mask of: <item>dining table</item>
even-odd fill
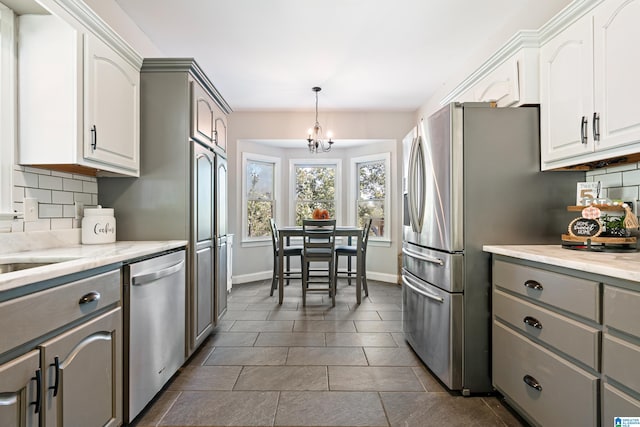
[[[336,226],[335,235],[341,237],[347,237],[350,246],[354,237],[356,238],[356,267],[358,272],[361,271],[363,263],[363,253],[362,249],[363,239],[363,228],[354,226]],[[285,226],[278,229],[278,247],[282,248],[289,245],[291,237],[303,237],[303,230],[302,226]],[[284,294],[284,254],[282,250],[278,250],[279,281],[278,285],[279,297],[279,304],[283,304]],[[360,305],[361,301],[362,281],[361,274],[356,274],[356,303]]]

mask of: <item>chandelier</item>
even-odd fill
[[[312,153],[326,152],[330,151],[334,141],[331,140],[331,133],[327,132],[328,141],[323,139],[323,132],[318,120],[318,92],[321,91],[321,87],[313,87],[312,89],[315,93],[316,100],[315,107],[315,123],[313,127],[308,130],[308,137],[307,139],[309,151]]]

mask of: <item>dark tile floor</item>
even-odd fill
[[[369,281],[369,295],[359,307],[355,303],[355,288],[340,280],[335,309],[326,295],[308,295],[306,308],[302,307],[300,281],[294,281],[285,290],[285,304],[278,305],[277,296],[269,297],[270,281],[235,285],[229,297],[228,311],[211,336],[133,424],[137,427],[158,426],[518,426],[525,425],[495,397],[464,397],[447,391],[430,373],[409,347],[403,338],[401,320],[401,288],[396,285]]]

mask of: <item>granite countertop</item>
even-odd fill
[[[640,252],[617,253],[607,252],[594,252],[566,249],[558,245],[486,245],[482,247],[485,252],[553,265],[632,281],[640,282]]]
[[[60,247],[20,251],[0,254],[0,264],[13,263],[42,263],[53,262],[52,264],[6,273],[0,273],[0,293],[22,286],[62,276],[133,259],[186,246],[188,241],[178,240],[170,241],[122,241],[108,244],[88,245],[76,244]]]

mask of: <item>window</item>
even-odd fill
[[[14,17],[13,11],[0,3],[0,213],[9,213],[13,210],[11,204],[12,182],[15,142],[15,83],[15,50]]]
[[[390,177],[390,153],[382,153],[382,154],[351,159],[354,172],[354,193],[353,201],[355,222],[358,226],[363,226],[367,218],[372,218],[372,224],[370,238],[389,240],[390,232],[385,226],[385,221],[388,225],[390,220],[388,213],[389,209]]]
[[[293,162],[292,171],[293,182],[292,184],[294,205],[294,216],[296,225],[302,225],[302,220],[306,218],[311,218],[313,210],[317,208],[325,209],[329,211],[330,218],[340,219],[336,217],[340,211],[338,206],[339,196],[339,188],[336,184],[340,182],[340,164],[339,160],[323,161],[319,162],[306,160],[306,161],[298,163]]]
[[[243,153],[243,169],[244,173],[243,192],[243,235],[245,240],[270,240],[270,228],[269,219],[276,216],[277,186],[279,182],[279,159],[270,157]]]

